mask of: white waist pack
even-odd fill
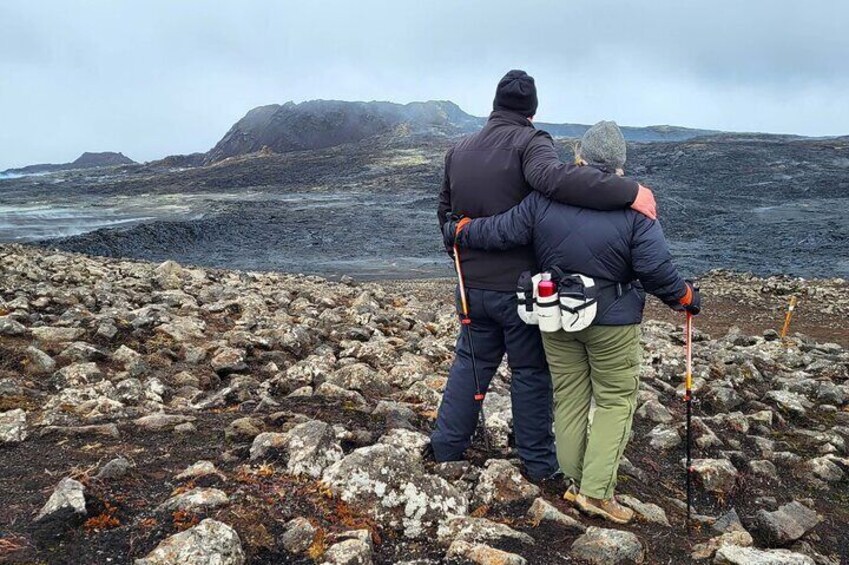
[[[561,329],[567,332],[577,332],[591,326],[597,315],[599,287],[593,278],[577,273],[566,275],[555,268],[554,279],[557,285],[556,295],[549,297],[539,297],[538,287],[542,277],[542,272],[532,276],[529,271],[523,272],[519,279],[517,289],[517,309],[520,319],[528,325],[538,325],[543,332],[555,332]]]
[[[598,306],[598,293],[599,289],[594,279],[578,273],[561,276],[558,282],[558,293],[560,301],[561,317],[560,321],[563,330],[567,332],[578,332],[590,326],[596,318]]]

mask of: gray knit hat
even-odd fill
[[[587,130],[580,142],[578,153],[581,158],[589,164],[607,169],[611,172],[624,168],[626,160],[626,144],[622,132],[616,123],[612,121],[600,121]]]

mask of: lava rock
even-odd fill
[[[367,543],[358,539],[350,539],[335,544],[328,548],[323,557],[325,565],[372,565],[372,547]]]
[[[213,488],[204,488],[198,487],[171,497],[157,509],[172,512],[178,510],[193,512],[200,512],[220,507],[229,504],[229,498],[223,491]]]
[[[491,459],[486,462],[486,468],[482,474],[474,491],[474,504],[483,505],[495,509],[508,509],[522,506],[526,508],[540,493],[539,487],[527,481],[521,474],[518,469],[508,461],[501,459]]]
[[[450,518],[440,525],[437,532],[437,538],[440,543],[447,545],[454,541],[459,540],[470,542],[500,542],[508,540],[513,540],[532,546],[535,542],[533,538],[527,534],[518,531],[508,526],[482,517],[462,516],[456,516]]]
[[[223,376],[233,373],[241,372],[247,370],[247,365],[245,361],[245,354],[243,350],[226,347],[220,350],[211,360],[210,365],[217,374]]]
[[[57,389],[70,388],[76,388],[102,380],[103,375],[95,362],[84,362],[69,365],[56,372],[51,381]]]
[[[119,363],[126,368],[128,368],[133,364],[139,362],[142,358],[141,354],[125,345],[122,345],[112,353],[111,357],[114,362]]]
[[[711,387],[704,395],[706,403],[707,403],[716,410],[720,412],[730,412],[742,405],[743,401],[739,394],[734,389],[727,387],[718,387]]]
[[[195,339],[199,339],[203,338],[206,327],[205,323],[197,318],[185,317],[178,317],[173,319],[168,323],[157,326],[156,331],[169,337],[178,343],[183,343]]]
[[[173,427],[173,432],[177,434],[189,434],[197,432],[197,428],[192,422],[186,422]]]
[[[767,460],[753,460],[748,463],[751,472],[755,475],[770,479],[778,480],[778,472],[776,466],[771,462]]]
[[[326,383],[328,383],[349,390],[353,390],[371,396],[382,396],[389,392],[389,387],[386,376],[364,363],[356,363],[342,367],[327,377]]]
[[[372,415],[384,417],[387,428],[413,428],[411,422],[416,419],[416,414],[411,408],[402,403],[392,401],[380,400],[372,412]]]
[[[209,476],[217,476],[223,480],[227,479],[215,466],[211,461],[201,460],[189,466],[183,471],[175,476],[175,479],[179,480],[192,479]]]
[[[643,403],[636,412],[637,416],[659,424],[672,422],[673,417],[667,408],[657,400],[652,399]]]
[[[639,564],[643,563],[645,559],[645,552],[639,539],[632,533],[618,530],[594,527],[589,527],[585,533],[575,540],[571,547],[571,555],[576,558],[581,559],[593,564],[604,565],[611,565],[627,561]]]
[[[26,326],[7,316],[0,316],[0,336],[20,336],[26,334]]]
[[[18,443],[24,441],[27,437],[27,413],[22,409],[15,409],[4,412],[0,412],[0,444],[9,443]]]
[[[117,335],[119,330],[113,323],[108,321],[100,324],[96,332],[96,335],[109,341],[113,340]]]
[[[772,512],[761,509],[756,515],[753,524],[752,530],[757,534],[770,546],[782,546],[796,541],[818,525],[822,521],[822,517],[815,511],[797,501],[793,501]]]
[[[95,477],[97,480],[112,480],[120,478],[127,474],[135,465],[130,461],[124,457],[121,456],[113,459],[106,463],[100,470]]]
[[[620,503],[632,509],[646,521],[663,525],[669,527],[671,526],[665,511],[659,506],[655,504],[643,502],[634,497],[627,495],[621,494],[616,497]]]
[[[691,554],[691,558],[695,560],[707,559],[714,556],[718,549],[725,546],[730,546],[749,547],[753,544],[753,540],[750,534],[745,531],[732,531],[713,538],[704,543],[696,544]]]
[[[669,427],[663,424],[660,424],[651,430],[648,435],[651,447],[660,450],[667,450],[678,446],[681,442],[681,438],[677,430]]]
[[[179,264],[172,260],[167,260],[155,268],[154,273],[154,281],[162,288],[168,290],[180,289],[182,285],[182,278],[185,274],[184,270]]]
[[[246,417],[234,420],[226,427],[224,432],[226,441],[231,442],[243,442],[252,441],[255,437],[261,433],[262,421],[255,418]]]
[[[402,428],[393,428],[379,439],[378,443],[394,446],[408,453],[408,456],[421,459],[424,448],[430,443],[429,437],[419,432]]]
[[[806,462],[803,466],[806,472],[819,479],[828,483],[840,482],[845,476],[844,471],[835,463],[827,457],[819,457]]]
[[[586,531],[586,527],[574,518],[563,513],[554,506],[541,497],[534,500],[527,514],[528,518],[535,527],[543,522],[547,522],[559,525],[573,531],[582,532]]]
[[[105,360],[108,356],[106,352],[86,342],[73,342],[59,354],[59,358],[63,360],[68,360],[77,362],[94,361],[100,361]]]
[[[60,481],[48,500],[36,516],[35,521],[49,521],[57,523],[73,523],[78,522],[87,515],[84,487],[80,482],[70,478],[65,478]]]
[[[53,373],[56,367],[56,363],[51,356],[36,347],[28,346],[25,352],[27,356],[28,364],[26,369],[28,373],[35,375],[45,375]]]
[[[804,396],[800,394],[784,390],[772,390],[767,392],[764,398],[773,402],[782,410],[789,413],[803,416],[815,405]]]
[[[713,563],[717,565],[816,565],[813,559],[805,555],[780,549],[774,550],[763,550],[746,547],[742,547],[731,545],[726,545],[717,550]]]
[[[465,478],[472,468],[471,464],[467,461],[461,461],[449,461],[436,464],[433,468],[434,473],[450,481],[455,481]]]
[[[306,517],[298,517],[291,520],[286,524],[284,533],[281,538],[281,543],[286,550],[291,553],[298,554],[307,551],[312,544],[318,531]]]
[[[121,435],[117,425],[113,424],[90,425],[76,426],[46,426],[41,429],[40,434],[43,438],[52,435],[58,435],[68,437],[101,436],[116,439],[120,439]]]
[[[332,427],[324,422],[315,420],[299,424],[287,433],[288,441],[286,447],[288,454],[287,470],[290,474],[298,476],[303,475],[319,479],[326,468],[342,459],[343,453]]]
[[[496,549],[487,545],[478,543],[471,543],[461,540],[457,540],[451,544],[445,556],[446,560],[452,561],[458,560],[477,565],[527,565],[527,560],[516,554]]]
[[[730,493],[736,486],[736,482],[738,475],[738,471],[731,462],[726,459],[696,459],[692,461],[692,468],[694,473],[705,490],[716,493]]]
[[[726,533],[734,531],[745,531],[738,514],[735,508],[732,508],[729,512],[719,517],[711,526],[714,531],[721,533]]]
[[[374,444],[354,451],[324,471],[323,480],[342,500],[361,509],[374,519],[390,528],[403,531],[406,536],[415,538],[424,535],[426,528],[436,525],[451,515],[462,515],[467,513],[467,500],[456,488],[442,478],[425,473],[420,462],[407,456],[405,452],[395,447],[379,444]]]
[[[34,338],[40,342],[51,343],[72,342],[77,340],[83,336],[85,332],[82,328],[62,327],[37,327],[30,330]]]
[[[273,432],[264,432],[255,437],[250,449],[250,460],[256,460],[277,457],[281,455],[285,447],[288,443],[289,436],[285,433]]]
[[[363,396],[357,392],[343,388],[328,382],[324,382],[314,390],[314,395],[320,397],[332,400],[339,400],[349,402],[359,406],[366,406],[367,402]]]
[[[144,558],[135,560],[135,565],[245,565],[245,556],[239,536],[232,528],[221,522],[211,519],[205,519],[196,526],[185,531],[171,536],[163,541],[149,554]]]
[[[177,425],[190,422],[194,422],[196,418],[191,416],[179,415],[172,415],[161,413],[147,415],[137,419],[132,422],[137,426],[147,431],[159,432],[171,430]]]

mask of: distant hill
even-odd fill
[[[134,164],[136,162],[119,152],[85,152],[72,162],[61,164],[39,164],[31,165],[16,169],[10,169],[0,172],[0,175],[23,175],[54,172],[68,170],[93,168]]]
[[[278,153],[325,148],[352,142],[401,128],[410,135],[424,135],[457,136],[470,133],[480,128],[487,118],[469,115],[451,101],[432,101],[401,104],[386,102],[355,102],[328,100],[315,100],[297,104],[292,102],[256,107],[236,122],[226,134],[206,155],[206,163],[216,162],[229,157],[257,152],[266,148]],[[669,126],[650,126],[646,127],[623,127],[623,133],[629,141],[645,142],[664,141],[680,141],[721,132]],[[537,123],[538,127],[558,137],[579,137],[588,129],[589,125]]]
[[[206,159],[206,153],[197,152],[185,155],[170,155],[158,160],[152,161],[145,164],[151,167],[163,167],[167,169],[179,169],[197,167],[202,166]]]
[[[136,162],[119,152],[85,152],[69,165],[73,168],[86,168],[123,165],[128,164],[134,164]]]
[[[666,125],[655,125],[643,127],[620,126],[626,140],[632,142],[667,142],[684,141],[698,137],[721,135],[725,132],[713,130],[696,129]],[[555,124],[539,122],[535,126],[546,131],[557,137],[565,137],[574,138],[581,137],[590,126],[579,124]]]
[[[207,162],[214,162],[230,157],[259,151],[266,147],[277,153],[324,148],[357,141],[378,134],[390,131],[402,125],[408,126],[412,134],[458,135],[477,128],[481,120],[467,114],[452,102],[442,101],[416,102],[403,105],[389,102],[354,102],[327,100],[316,100],[296,104],[292,102],[258,107],[250,111],[231,128],[227,133],[207,154]]]

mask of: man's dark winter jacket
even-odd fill
[[[446,154],[445,173],[438,209],[440,228],[445,222],[446,212],[474,217],[489,216],[503,212],[518,204],[534,190],[553,199],[569,204],[602,210],[614,210],[628,208],[637,196],[637,182],[589,167],[581,167],[560,162],[549,133],[535,129],[529,120],[518,114],[506,111],[494,111],[481,131],[463,139]],[[521,271],[536,269],[533,250],[528,246],[509,250],[491,251],[470,251],[461,255],[467,287],[489,290],[514,291]]]
[[[644,289],[670,305],[675,305],[686,292],[685,283],[674,265],[660,224],[632,210],[600,211],[579,208],[555,202],[534,192],[519,205],[504,213],[488,218],[475,219],[464,228],[457,240],[458,246],[499,251],[532,244],[541,270],[549,270],[556,266],[566,273],[580,273],[594,278],[600,287],[609,289],[600,301],[596,325],[623,325],[640,323],[646,296],[638,286],[633,286],[617,299],[613,283],[626,284],[639,281]]]

